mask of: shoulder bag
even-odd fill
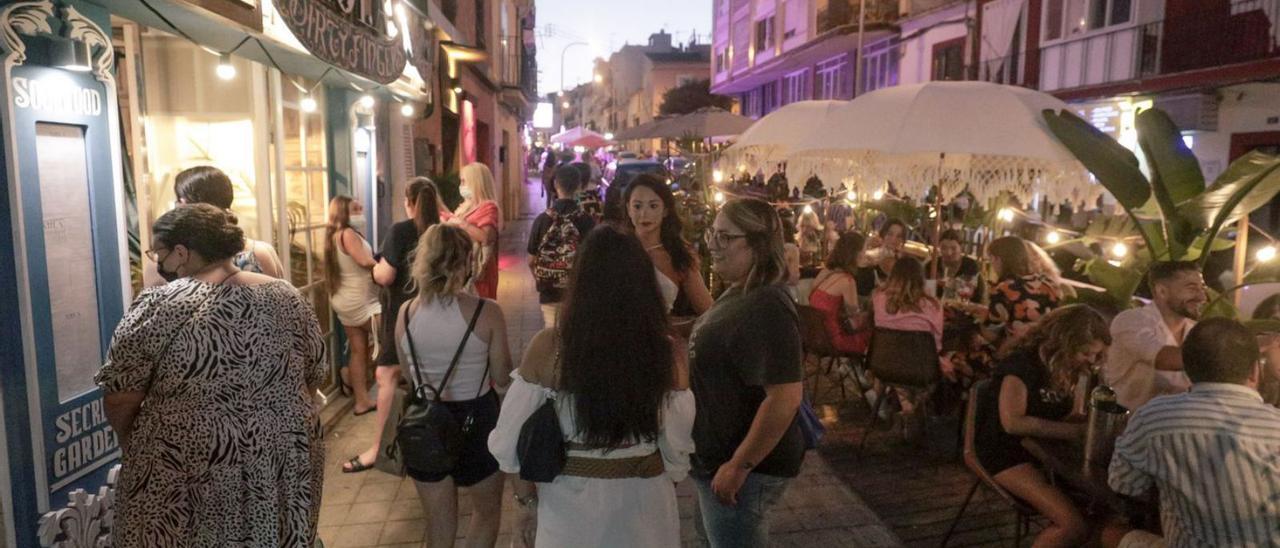
[[[462,448],[464,429],[470,426],[470,416],[460,424],[458,419],[441,401],[441,393],[447,386],[456,368],[462,353],[473,331],[485,301],[479,299],[466,331],[439,386],[434,387],[424,382],[418,364],[413,337],[408,328],[407,305],[401,310],[401,321],[405,322],[405,336],[410,346],[409,361],[416,380],[414,389],[406,396],[402,415],[397,425],[395,445],[407,469],[424,474],[443,474],[455,469]],[[481,389],[485,386],[482,378]]]
[[[527,481],[544,483],[553,481],[563,469],[567,458],[566,444],[556,409],[556,398],[548,395],[543,404],[528,417],[520,429],[516,450],[517,459],[520,464],[519,478]],[[557,348],[555,360],[557,376],[559,367],[559,352]]]

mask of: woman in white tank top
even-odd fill
[[[417,243],[411,274],[418,294],[397,312],[395,343],[405,369],[401,376],[416,385],[421,382],[440,391],[442,401],[464,428],[461,455],[454,469],[442,475],[415,473],[413,462],[405,462],[407,474],[413,478],[427,516],[429,546],[453,546],[457,527],[457,487],[469,487],[473,511],[465,534],[468,546],[494,546],[499,529],[504,478],[487,446],[487,439],[496,424],[499,410],[495,389],[504,389],[510,383],[511,363],[503,314],[497,303],[464,292],[472,275],[470,256],[473,243],[467,232],[455,226],[439,224],[427,228]],[[441,386],[456,353],[458,362],[446,386]]]
[[[378,299],[378,289],[372,282],[371,269],[375,263],[370,246],[355,227],[363,224],[363,205],[347,196],[336,196],[330,201],[325,246],[325,268],[329,286],[331,307],[338,317],[348,341],[350,354],[347,363],[346,384],[350,386],[354,401],[353,411],[356,416],[377,410],[369,394],[367,372],[372,356],[373,320],[383,311]]]

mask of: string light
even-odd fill
[[[857,198],[857,193],[853,190],[849,190],[846,196],[847,200],[851,202],[855,202]]]
[[[717,191],[714,196],[714,201],[717,203],[723,203],[725,200],[725,195],[723,192]]]
[[[997,215],[999,220],[1005,222],[1012,222],[1015,217],[1015,213],[1013,209],[1008,207],[1000,209]]]
[[[717,169],[712,171],[712,176],[713,182],[718,184],[723,182],[724,178],[724,174],[721,170]]]
[[[1058,231],[1054,230],[1047,234],[1045,240],[1047,244],[1051,245],[1055,245],[1061,242],[1061,235]]]
[[[806,204],[803,208],[803,213],[806,214],[812,214],[814,211],[811,205]]]
[[[317,101],[309,94],[306,94],[300,101],[300,107],[303,112],[311,113],[316,111],[318,107]]]
[[[1256,257],[1259,262],[1268,262],[1274,259],[1277,255],[1277,248],[1272,245],[1268,245],[1256,251]]]
[[[237,71],[235,67],[232,63],[230,53],[219,55],[219,62],[216,68],[216,74],[221,80],[228,81],[233,79],[236,77]]]
[[[873,194],[872,196],[873,200],[878,201],[882,199],[884,195],[884,191],[882,190],[876,190]]]
[[[373,96],[366,93],[359,98],[359,104],[363,107],[367,109],[372,108],[375,104],[375,100]]]
[[[409,103],[405,103],[401,105],[400,110],[401,115],[406,118],[414,116],[415,110],[413,104]]]
[[[1117,258],[1122,258],[1126,257],[1129,252],[1129,249],[1127,244],[1121,241],[1117,241],[1112,247],[1110,251],[1113,256]]]

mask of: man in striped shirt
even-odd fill
[[[1160,514],[1165,544],[1174,547],[1231,546],[1255,547],[1280,545],[1280,410],[1265,404],[1256,389],[1261,375],[1258,344],[1248,329],[1234,320],[1215,318],[1198,323],[1187,335],[1181,348],[1185,371],[1194,384],[1188,393],[1157,397],[1133,414],[1123,435],[1118,439],[1109,470],[1109,485],[1118,493],[1135,497],[1145,495],[1153,485],[1159,492]]]

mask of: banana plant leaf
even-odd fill
[[[1136,121],[1139,143],[1151,169],[1150,181],[1153,195],[1163,215],[1166,245],[1169,249],[1170,258],[1184,258],[1191,240],[1195,234],[1195,228],[1178,214],[1177,205],[1193,198],[1204,191],[1205,185],[1198,161],[1184,143],[1179,130],[1161,109],[1148,109],[1138,114]]]
[[[1256,151],[1252,151],[1233,162],[1221,176],[1203,193],[1179,207],[1179,215],[1197,228],[1210,228],[1216,225],[1220,226],[1235,221],[1269,202],[1280,190],[1280,158]]]
[[[1085,268],[1085,273],[1093,283],[1105,289],[1110,296],[1118,303],[1127,303],[1132,300],[1133,295],[1143,279],[1143,271],[1122,266],[1118,267],[1100,258],[1096,258],[1087,262]]]
[[[1221,298],[1221,294],[1211,289],[1207,289],[1208,297],[1209,301],[1207,306],[1203,309],[1201,314],[1202,318],[1215,318],[1219,317],[1232,319],[1236,319],[1240,316],[1239,311],[1230,298]]]
[[[1280,282],[1280,262],[1272,261],[1273,262],[1259,264],[1251,271],[1247,273],[1243,280],[1246,285],[1251,284],[1263,283]]]
[[[1042,112],[1049,128],[1056,136],[1127,210],[1141,208],[1151,196],[1150,184],[1142,173],[1136,156],[1113,139],[1074,114],[1066,111],[1058,112],[1048,109]]]

